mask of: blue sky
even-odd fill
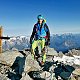
[[[49,26],[51,34],[55,34],[68,33],[79,33],[80,31],[80,0],[0,0],[0,25],[2,25],[4,30],[4,34],[3,35],[13,36],[24,35],[31,35],[32,29],[34,25],[37,22],[37,18],[36,18],[38,14],[42,14],[47,21],[47,25]]]

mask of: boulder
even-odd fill
[[[54,56],[58,56],[58,54],[55,49],[54,51],[54,48],[51,48],[47,47],[48,51],[47,49],[47,55]]]
[[[32,71],[36,71],[41,69],[41,67],[40,67],[38,62],[32,58],[31,54],[30,54],[26,57],[25,62],[24,71],[28,73],[28,72]]]
[[[16,57],[19,57],[17,56],[22,57],[24,56],[19,52],[17,51],[5,51],[7,52],[2,52],[4,53],[0,54],[0,63],[6,65],[12,66],[16,59]]]
[[[76,75],[79,75],[80,77],[80,67],[79,69],[75,69],[72,73]]]

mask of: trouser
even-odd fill
[[[36,48],[40,43],[42,55],[42,61],[45,62],[46,61],[46,57],[45,46],[45,39],[44,38],[39,40],[34,40],[32,44],[31,50],[32,58],[35,59],[35,50]]]

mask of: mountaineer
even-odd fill
[[[50,32],[48,27],[46,23],[46,21],[43,17],[42,15],[38,15],[37,18],[38,20],[36,24],[34,25],[31,37],[30,38],[31,49],[31,53],[34,60],[36,58],[35,55],[35,50],[38,46],[40,43],[41,48],[42,58],[41,65],[45,65],[44,64],[46,60],[46,56],[45,47],[46,45],[50,45]]]

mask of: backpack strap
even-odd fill
[[[44,27],[46,34],[46,39],[50,39],[50,32],[48,27],[46,23],[45,23]]]

